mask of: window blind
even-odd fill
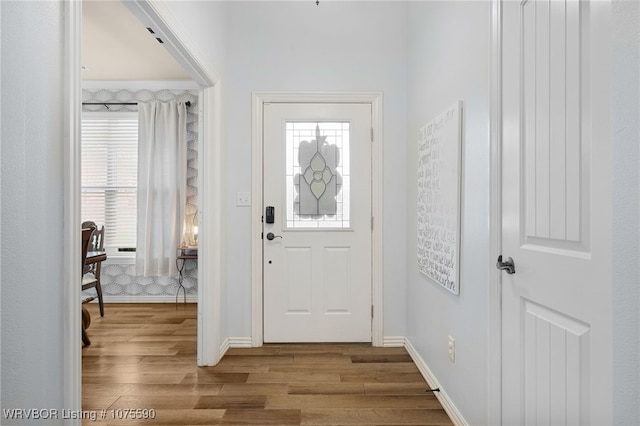
[[[105,247],[109,253],[124,248],[134,248],[136,243],[137,197],[137,167],[138,121],[137,113],[115,113],[83,113],[82,123],[81,186],[82,190],[81,203],[81,215],[83,221],[90,220],[95,222],[99,228],[103,223],[105,227]]]

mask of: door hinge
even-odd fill
[[[371,220],[371,230],[374,230],[374,218],[372,215]]]
[[[372,126],[370,134],[371,142],[374,142],[374,130]]]
[[[375,306],[371,305],[371,317],[373,320],[374,316],[374,307]]]

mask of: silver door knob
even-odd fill
[[[509,256],[504,262],[502,255],[500,255],[497,260],[496,267],[500,270],[504,270],[509,274],[513,274],[516,272],[515,269],[515,265],[513,259]]]

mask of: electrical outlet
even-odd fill
[[[455,363],[455,355],[456,357],[455,350],[455,339],[451,336],[449,336],[448,341],[448,356],[452,363]]]

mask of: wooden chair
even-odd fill
[[[90,226],[82,229],[81,256],[81,265],[82,283],[84,289],[85,281],[84,275],[85,267],[85,263],[90,242],[92,235],[95,230],[95,226]],[[90,316],[86,308],[82,307],[82,340],[85,345],[90,345],[90,341],[86,333],[86,329],[90,323]],[[91,298],[81,303],[85,303],[93,298]]]
[[[101,262],[97,262],[88,265],[84,264],[83,274],[82,291],[86,290],[90,288],[95,288],[99,304],[100,315],[104,317],[104,306],[100,277],[101,277]],[[93,233],[91,234],[87,251],[104,251],[104,236],[105,230],[103,225],[98,231],[97,225],[91,221],[86,221],[82,223],[82,229],[94,227]]]

